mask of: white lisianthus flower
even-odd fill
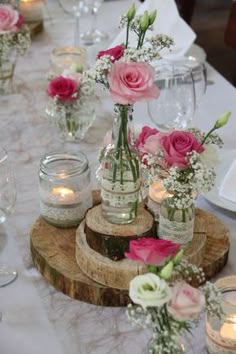
[[[152,273],[148,273],[143,275],[139,275],[132,279],[130,283],[129,294],[130,297],[133,302],[140,305],[144,308],[149,307],[158,307],[163,305],[169,301],[171,297],[171,292],[170,288],[166,282],[166,281],[162,279],[158,276]]]
[[[207,144],[205,145],[204,146],[204,151],[200,156],[202,161],[206,166],[211,167],[216,167],[219,163],[219,159],[218,152],[216,146],[208,144]]]

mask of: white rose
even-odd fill
[[[137,276],[130,281],[129,295],[131,299],[135,304],[140,304],[143,308],[150,307],[161,306],[169,301],[171,297],[171,292],[170,288],[166,282],[158,276],[152,273],[148,273],[146,274]]]

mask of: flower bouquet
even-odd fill
[[[12,79],[13,77],[16,58],[16,55],[24,55],[28,49],[30,45],[31,41],[30,37],[30,33],[27,26],[23,24],[24,20],[22,15],[15,9],[10,5],[0,4],[0,94],[10,93],[12,89]]]
[[[65,140],[72,141],[83,139],[87,131],[92,124],[95,118],[95,110],[91,100],[94,93],[94,82],[81,72],[82,70],[81,66],[75,65],[72,64],[71,68],[66,70],[59,76],[51,79],[48,85],[47,92],[48,96],[52,99],[49,106],[46,111],[48,114],[56,124],[62,136]]]
[[[112,143],[108,145],[102,158],[101,191],[103,216],[112,223],[122,224],[131,222],[136,218],[139,200],[140,182],[140,160],[139,155],[134,145],[132,127],[132,121],[133,105],[139,101],[144,101],[159,97],[159,90],[154,83],[154,69],[148,62],[160,57],[159,51],[164,48],[168,48],[173,44],[173,40],[169,37],[164,35],[154,35],[147,39],[147,34],[152,30],[154,22],[156,18],[156,10],[149,14],[146,10],[142,16],[135,16],[136,10],[133,4],[121,19],[120,26],[126,29],[126,37],[125,42],[115,47],[99,52],[97,56],[95,67],[89,71],[89,76],[109,90],[111,96],[115,104],[115,117],[113,126]],[[137,39],[135,48],[130,46],[130,32],[133,32]]]
[[[144,262],[147,266],[148,273],[137,276],[130,281],[129,294],[132,303],[127,306],[127,314],[129,319],[135,324],[152,330],[152,338],[148,346],[148,353],[153,354],[173,354],[190,353],[184,345],[182,341],[182,337],[193,328],[194,324],[199,318],[201,313],[205,310],[209,315],[221,318],[223,314],[221,303],[221,293],[214,285],[208,282],[203,286],[196,288],[188,283],[198,285],[204,282],[205,278],[202,269],[188,263],[182,259],[184,249],[180,249],[180,245],[167,240],[162,240],[151,238],[143,238],[135,241],[130,241],[130,250],[125,254],[127,258]]]
[[[228,112],[219,117],[213,128],[206,134],[195,128],[183,131],[174,130],[167,133],[162,133],[156,130],[148,127],[144,127],[136,142],[136,144],[141,154],[143,174],[147,177],[145,182],[148,186],[156,179],[162,177],[163,187],[168,191],[168,197],[161,202],[158,235],[160,238],[169,239],[182,244],[186,244],[192,239],[194,223],[194,201],[199,193],[206,193],[214,186],[215,180],[216,151],[215,146],[222,147],[224,141],[214,132],[227,123],[230,113]]]

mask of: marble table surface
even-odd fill
[[[29,245],[29,231],[39,214],[38,172],[40,158],[49,151],[72,149],[84,151],[88,157],[93,176],[98,164],[97,155],[105,132],[112,127],[112,106],[108,99],[99,99],[97,118],[83,141],[71,146],[60,141],[54,128],[49,125],[44,113],[48,101],[45,93],[47,74],[50,68],[49,59],[50,53],[55,46],[72,43],[72,19],[64,14],[56,3],[48,1],[44,9],[45,17],[45,30],[35,38],[27,56],[19,59],[16,69],[14,93],[8,96],[0,96],[0,144],[7,149],[10,155],[17,185],[17,200],[14,212],[0,229],[0,263],[10,264],[18,269],[19,277],[14,283],[0,290],[0,310],[3,316],[0,325],[0,354],[39,354],[43,353],[56,354],[114,354],[143,353],[149,337],[149,332],[132,326],[127,320],[124,308],[105,308],[76,301],[59,292],[49,285],[33,266]],[[231,110],[233,114],[229,123],[222,131],[226,148],[236,149],[235,133],[236,129],[236,89],[209,65],[209,77],[214,84],[209,86],[194,117],[194,124],[206,130],[210,128],[218,115],[227,110]],[[235,213],[221,209],[209,203],[203,198],[199,198],[199,206],[218,215],[229,227],[231,232],[231,248],[228,263],[219,276],[236,273],[236,260],[234,256],[236,249],[236,224]],[[118,3],[110,1],[103,4],[98,17],[98,24],[112,36],[116,27],[117,12],[122,13],[128,6],[129,2],[125,0]],[[202,320],[190,340],[195,354],[206,354],[204,324]],[[136,104],[134,116],[137,124],[151,124],[145,104]],[[91,63],[99,46],[88,47],[88,53]],[[81,28],[87,24],[86,19],[82,19]],[[93,186],[96,187],[96,181],[93,177]],[[103,20],[109,17],[109,21]]]

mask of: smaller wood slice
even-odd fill
[[[124,258],[124,252],[129,250],[129,241],[137,238],[148,236],[154,236],[156,232],[154,228],[154,218],[142,205],[139,209],[137,218],[132,223],[120,225],[109,223],[102,215],[101,205],[97,205],[87,212],[85,220],[85,233],[87,242],[90,248],[104,256],[116,261]]]
[[[87,242],[86,237],[84,230],[85,225],[84,220],[78,228],[76,234],[76,261],[83,273],[90,278],[99,283],[110,288],[114,288],[124,290],[129,288],[129,284],[131,279],[140,274],[147,272],[145,264],[142,262],[135,261],[127,259],[123,259],[118,262],[116,262],[106,257],[95,251],[89,246]]]

